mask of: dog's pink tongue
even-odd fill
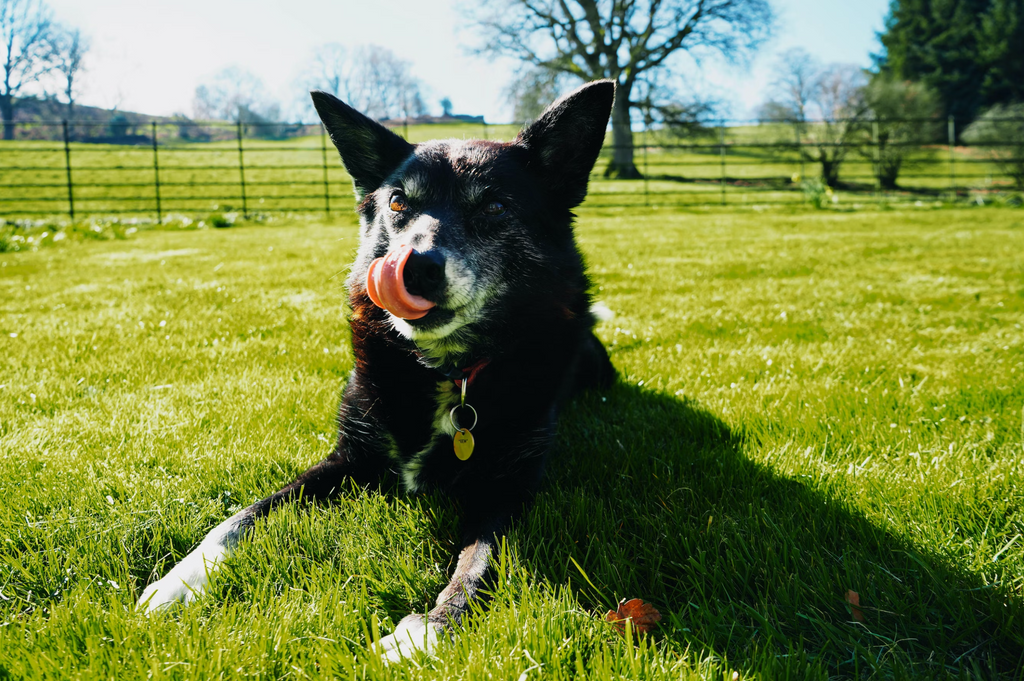
[[[434,303],[422,297],[409,293],[404,284],[403,274],[406,263],[414,250],[411,246],[402,246],[383,257],[375,259],[371,264],[368,272],[366,286],[368,295],[374,304],[386,310],[395,316],[404,319],[418,319],[424,317],[431,308],[435,307]]]

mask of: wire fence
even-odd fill
[[[350,182],[320,125],[289,126],[293,136],[280,140],[279,123],[270,135],[264,124],[191,124],[161,125],[154,122],[109,136],[89,135],[98,124],[66,122],[19,124],[14,140],[0,143],[0,215],[7,217],[65,214],[72,218],[100,214],[148,214],[160,220],[173,213],[192,214],[215,211],[260,212],[330,212],[340,205],[351,206]]]
[[[1015,132],[1024,121],[1008,121],[1006,137],[972,145],[958,138],[956,121],[908,120],[895,121],[777,122],[756,124],[743,122],[696,127],[680,137],[667,130],[645,130],[633,133],[633,158],[641,179],[605,179],[604,172],[617,147],[609,141],[594,172],[587,201],[590,206],[659,205],[663,206],[778,205],[812,202],[919,201],[1013,196],[1024,188],[1024,135]],[[255,213],[326,213],[353,208],[351,181],[320,124],[152,122],[114,130],[96,122],[60,122],[15,124],[14,139],[0,142],[0,217],[10,220],[63,214],[73,219],[86,216],[129,214],[165,220],[171,216],[231,212],[249,216]],[[460,126],[410,126],[396,130],[413,141],[446,136],[512,139],[519,126],[467,124]],[[817,179],[832,172],[827,185]]]

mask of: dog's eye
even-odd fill
[[[490,201],[484,208],[483,212],[485,215],[494,217],[504,215],[507,211],[507,210],[504,204],[498,201]]]
[[[408,204],[404,196],[398,192],[392,195],[390,202],[390,209],[395,212],[402,212],[408,209]]]

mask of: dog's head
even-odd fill
[[[571,231],[572,209],[585,198],[589,175],[602,145],[614,94],[613,81],[599,81],[587,84],[552,104],[537,121],[525,127],[512,143],[448,139],[412,145],[329,94],[312,92],[313,102],[354,183],[361,219],[360,247],[348,284],[355,297],[364,292],[383,310],[393,327],[437,361],[466,352],[495,318],[543,300],[557,300],[559,291],[586,283]]]

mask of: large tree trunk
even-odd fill
[[[642,177],[633,161],[633,142],[630,117],[630,92],[632,83],[624,84],[620,82],[617,87],[612,113],[612,158],[605,170],[604,177],[623,179],[634,179]]]
[[[845,159],[845,152],[841,145],[845,142],[841,139],[837,146],[833,146],[823,145],[819,147],[820,161],[822,169],[822,178],[826,185],[834,189],[838,187],[841,167]]]
[[[886,159],[882,158],[879,163],[879,180],[881,188],[885,190],[896,190],[898,177],[900,172],[903,159],[898,157]]]
[[[14,115],[14,104],[12,95],[0,96],[0,116],[3,122],[3,140],[14,140],[15,127],[13,119]]]
[[[840,168],[842,161],[830,158],[826,155],[821,156],[822,178],[826,185],[834,189],[838,186]]]

